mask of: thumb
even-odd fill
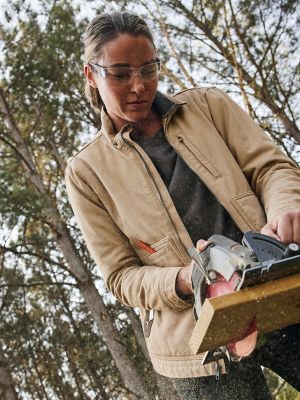
[[[201,239],[197,241],[196,247],[199,252],[201,252],[205,250],[211,243],[210,241],[206,241],[206,240]]]
[[[274,229],[272,224],[271,223],[267,223],[261,230],[261,233],[265,235],[269,236],[280,241],[280,237],[276,234],[276,230]]]

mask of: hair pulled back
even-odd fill
[[[129,34],[134,36],[143,35],[147,37],[155,47],[152,35],[146,22],[142,18],[137,15],[126,12],[114,12],[112,13],[104,13],[97,16],[89,23],[86,29],[84,39],[84,63],[88,64],[100,56],[104,45],[108,42],[116,38],[121,34]],[[99,92],[97,88],[93,88],[87,81],[85,87],[85,95],[95,110],[99,112],[103,104]]]

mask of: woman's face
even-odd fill
[[[90,83],[93,87],[97,87],[107,112],[114,124],[116,129],[119,130],[126,124],[130,122],[137,122],[146,118],[149,114],[154,97],[157,89],[158,81],[157,77],[153,80],[149,82],[144,82],[140,74],[135,73],[131,82],[124,85],[117,85],[106,78],[101,76],[100,72],[90,71],[87,66],[84,71]],[[104,67],[126,66],[138,68],[155,61],[156,54],[153,45],[149,39],[144,35],[134,36],[127,34],[120,34],[117,38],[106,43],[103,47],[101,56],[94,62]]]

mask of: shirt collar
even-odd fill
[[[159,113],[162,118],[166,118],[171,112],[177,110],[178,107],[184,104],[184,102],[180,102],[175,99],[175,98],[162,93],[158,91],[157,91],[153,102],[153,106],[157,109]]]

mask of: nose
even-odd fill
[[[139,95],[143,93],[145,90],[145,83],[142,78],[139,72],[136,72],[133,77],[132,80],[131,84],[131,88],[132,92],[133,92]]]

